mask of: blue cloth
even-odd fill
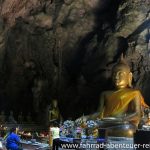
[[[6,145],[7,149],[14,150],[18,150],[19,148],[18,143],[19,145],[20,139],[20,137],[16,134],[12,132],[12,133],[8,135],[6,142]]]

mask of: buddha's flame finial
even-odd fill
[[[120,61],[124,61],[124,57],[122,52],[121,54]]]
[[[119,64],[123,64],[129,66],[126,61],[124,56],[122,52],[118,63]]]
[[[120,56],[120,57],[118,61],[114,67],[113,66],[113,70],[117,68],[118,68],[122,67],[120,68],[126,68],[130,73],[130,67],[127,62],[123,54],[123,52]]]

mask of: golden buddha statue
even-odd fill
[[[49,114],[49,122],[59,120],[61,119],[61,115],[58,107],[58,102],[55,98],[53,101],[52,99],[51,109],[50,107]]]
[[[130,70],[130,68],[125,61],[122,54],[121,58],[117,64],[113,67],[112,72],[112,80],[115,88],[113,89],[115,90],[107,91],[103,92],[100,97],[100,103],[97,113],[87,116],[84,117],[83,120],[92,119],[97,119],[97,118],[101,119],[109,117],[109,118],[112,117],[117,119],[121,121],[127,121],[137,127],[140,121],[142,114],[142,107],[149,107],[145,103],[141,93],[139,90],[136,90],[132,88],[132,74]]]

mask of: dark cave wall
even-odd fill
[[[0,6],[1,6],[0,29],[0,74],[1,78],[0,85],[0,89],[1,109],[10,109],[18,111],[23,110],[24,114],[30,111],[34,114],[45,114],[46,107],[54,98],[58,99],[62,115],[66,118],[71,117],[75,118],[80,115],[92,112],[96,110],[98,103],[98,99],[101,92],[106,89],[111,88],[111,69],[119,57],[122,52],[127,56],[127,60],[133,72],[133,87],[141,89],[147,103],[150,104],[149,99],[149,53],[150,47],[149,40],[150,36],[149,32],[150,28],[149,10],[150,2],[146,0],[104,0],[63,0],[36,0],[32,1],[22,0],[2,0]],[[29,106],[27,109],[23,106]]]
[[[6,8],[2,12],[2,38],[5,39],[3,45],[4,46],[0,48],[3,52],[1,64],[1,75],[3,79],[3,83],[1,85],[1,91],[3,91],[1,95],[1,110],[13,110],[16,114],[22,110],[24,114],[28,114],[28,112],[32,112],[34,114],[34,118],[40,114],[45,113],[45,109],[47,104],[50,100],[53,94],[51,93],[55,93],[57,78],[56,70],[55,66],[53,62],[53,55],[52,53],[54,45],[54,38],[50,38],[54,35],[50,29],[51,25],[49,21],[51,17],[47,17],[47,14],[44,15],[40,7],[45,7],[41,5],[40,6],[39,1],[35,1],[35,7],[30,1],[26,7],[27,9],[17,7],[18,1],[8,2],[10,1],[5,1],[2,6],[2,8]],[[30,16],[30,10],[33,13],[33,9],[38,12],[34,16],[34,21],[32,21],[33,14]],[[20,1],[20,5],[23,6],[24,1]],[[14,8],[20,9],[15,11],[10,9],[16,9]],[[8,10],[7,7],[11,7]],[[20,14],[18,18],[18,13]],[[8,3],[9,5],[5,5]],[[30,20],[28,23],[28,19]],[[39,24],[41,25],[39,28]]]

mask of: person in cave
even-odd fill
[[[20,138],[17,134],[17,132],[18,128],[14,127],[13,126],[10,130],[10,132],[6,139],[6,148],[9,150],[23,150],[21,146],[20,145]]]

